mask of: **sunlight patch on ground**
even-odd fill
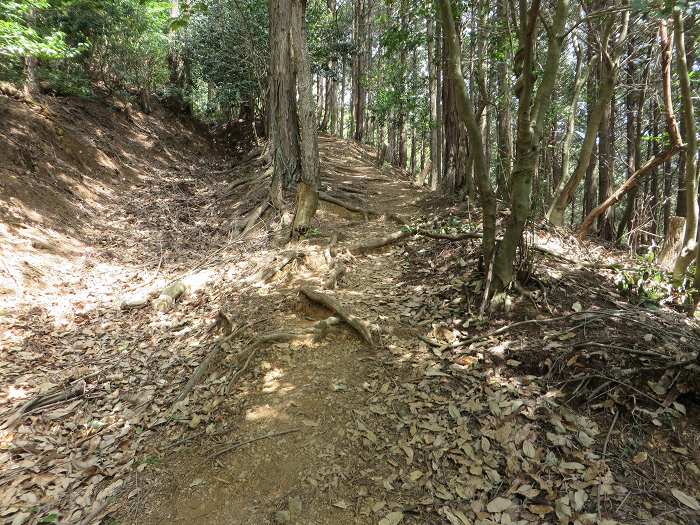
[[[283,395],[285,395],[295,390],[295,386],[281,381],[285,374],[284,370],[277,368],[273,368],[266,372],[263,378],[262,389],[262,393],[277,393]]]
[[[28,396],[28,392],[24,388],[20,388],[10,385],[8,391],[7,397],[9,400],[18,399],[23,399]]]
[[[276,409],[267,404],[264,405],[260,405],[252,408],[247,411],[245,417],[246,421],[259,421],[264,420],[277,419],[285,416]]]

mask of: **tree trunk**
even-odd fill
[[[686,56],[683,21],[680,9],[676,7],[673,12],[674,28],[674,38],[677,55],[676,67],[680,86],[684,122],[686,130],[685,171],[686,220],[681,251],[675,263],[673,273],[673,280],[678,286],[682,281],[687,268],[694,257],[700,262],[700,250],[697,250],[698,216],[697,144],[697,134],[692,95]],[[700,266],[696,266],[695,284],[697,289],[700,284]],[[694,303],[697,304],[697,296]]]
[[[534,0],[528,10],[526,0],[520,0],[520,40],[522,53],[519,60],[515,65],[515,72],[520,75],[516,85],[516,94],[519,99],[516,133],[516,146],[514,168],[510,178],[511,182],[511,214],[494,262],[493,281],[493,289],[497,292],[504,290],[513,280],[513,266],[518,245],[520,244],[526,223],[530,216],[532,183],[543,133],[545,118],[549,108],[558,73],[564,39],[562,35],[569,9],[569,0],[558,0],[550,26],[546,59],[542,73],[542,79],[535,93],[535,45],[537,38],[536,29],[540,12],[540,0]]]
[[[296,77],[291,52],[291,40],[289,24],[292,8],[291,3],[297,0],[268,0],[268,7],[270,22],[269,32],[270,50],[269,114],[271,147],[273,166],[273,175],[271,189],[271,199],[274,206],[279,209],[284,208],[285,191],[293,189],[300,177],[301,163],[299,121],[296,100]]]
[[[641,84],[641,88],[637,88],[628,94],[626,101],[627,123],[627,172],[628,178],[634,173],[641,164],[641,154],[642,114],[647,86],[649,78],[649,67],[651,54],[653,46],[649,46],[649,50],[647,54],[646,66],[641,79],[636,79],[635,68],[635,60],[628,59],[628,84],[633,85]],[[618,242],[622,239],[626,228],[632,229],[632,220],[637,201],[638,185],[634,185],[628,193],[625,209],[616,234]],[[636,39],[634,35],[630,40],[627,54],[632,57],[636,51]]]
[[[654,237],[658,232],[659,198],[658,171],[658,164],[650,172],[650,188],[651,198],[650,203],[651,221],[649,227],[649,231]],[[655,98],[651,99],[651,134],[653,138],[651,145],[653,158],[659,156],[659,141],[660,141],[658,121],[659,117],[659,109]]]
[[[603,203],[612,194],[612,180],[614,156],[614,149],[612,144],[610,131],[611,123],[612,104],[608,104],[603,111],[599,132],[598,189],[598,204]],[[608,212],[610,208],[603,214],[599,218],[598,233],[602,239],[608,240],[612,240],[613,232],[610,216]]]
[[[497,157],[496,175],[497,185],[497,193],[500,198],[507,201],[509,197],[509,186],[508,181],[512,169],[513,153],[513,141],[511,123],[511,102],[512,96],[510,75],[508,69],[509,60],[503,59],[496,62],[496,72],[497,78],[496,85],[497,107],[496,111]],[[498,0],[496,8],[496,19],[499,25],[499,39],[505,40],[510,38],[508,19],[508,0]]]
[[[588,170],[603,113],[610,103],[616,82],[622,48],[621,44],[626,38],[629,19],[629,11],[627,8],[622,15],[622,23],[617,41],[611,44],[612,50],[608,49],[614,23],[614,18],[618,15],[614,15],[602,24],[601,47],[601,62],[606,65],[602,69],[596,101],[590,114],[576,169],[573,174],[567,181],[562,190],[554,199],[547,213],[547,218],[552,224],[559,225],[563,224],[565,210],[578,186]]]
[[[657,167],[668,161],[674,155],[683,149],[672,103],[670,65],[670,44],[666,36],[665,24],[662,22],[660,30],[661,40],[662,72],[663,97],[666,113],[667,126],[671,140],[671,146],[659,154],[657,146],[651,159],[633,173],[622,186],[585,218],[579,230],[579,236],[585,235],[595,219],[603,214],[611,207],[619,201],[622,196],[636,186],[641,179],[649,173],[655,173]],[[655,128],[658,115],[658,107],[654,106],[652,113],[652,124]],[[652,207],[652,213],[656,213],[656,209]],[[656,127],[655,137],[658,132]]]
[[[678,194],[676,198],[676,214],[680,217],[685,217],[686,213],[686,208],[687,198],[685,192],[685,160],[687,152],[683,151],[678,159]],[[686,64],[695,64],[695,31],[689,31],[684,36],[687,41],[686,50]],[[681,136],[685,137],[687,132],[685,128],[685,119],[681,119],[680,126]],[[688,18],[688,30],[694,27],[695,18]]]
[[[669,220],[669,225],[666,231],[663,244],[657,258],[657,264],[666,271],[672,271],[676,259],[681,248],[685,221],[684,217],[673,216]]]
[[[344,138],[345,116],[345,107],[346,85],[346,67],[344,58],[341,62],[341,78],[340,101],[340,111],[338,127],[338,135],[341,139]]]
[[[438,166],[437,156],[439,155],[438,134],[437,105],[437,75],[436,56],[435,52],[437,39],[435,35],[433,18],[430,14],[426,21],[427,55],[429,79],[428,85],[430,102],[430,172],[429,177],[431,181],[437,180],[438,176],[437,172]]]
[[[305,18],[306,0],[291,0],[292,14],[290,22],[292,46],[292,56],[295,60],[295,64],[297,80],[297,94],[301,149],[301,179],[298,185],[296,195],[296,210],[292,227],[292,237],[296,238],[307,233],[318,206],[318,191],[320,184],[317,132],[313,101],[311,68],[307,44],[305,25]]]
[[[581,90],[587,79],[590,68],[590,63],[584,68],[584,58],[582,46],[579,42],[574,43],[577,58],[573,92],[568,114],[566,129],[562,142],[561,165],[560,171],[561,175],[556,182],[555,188],[553,195],[555,196],[562,191],[569,177],[571,150],[571,142],[575,133],[578,102]]]
[[[496,200],[488,178],[488,166],[485,165],[483,145],[480,129],[461,69],[461,51],[455,28],[451,5],[449,0],[438,0],[439,8],[447,54],[447,69],[450,82],[454,84],[457,103],[456,108],[461,119],[467,130],[474,157],[474,162],[476,177],[481,199],[483,227],[482,249],[485,267],[489,268],[495,245]]]
[[[273,176],[271,186],[271,200],[278,209],[284,208],[285,196],[296,189],[296,208],[291,233],[294,238],[306,232],[317,208],[319,179],[318,162],[318,149],[316,133],[316,115],[313,102],[313,83],[308,56],[304,26],[305,1],[301,0],[267,0],[270,22],[269,35],[271,55],[270,62],[270,131],[273,165]]]
[[[353,54],[352,67],[352,91],[353,125],[352,135],[354,140],[362,143],[365,126],[364,117],[366,94],[366,90],[364,84],[365,65],[366,61],[365,52],[366,52],[367,4],[368,0],[354,0],[354,40],[355,50]]]
[[[40,88],[36,72],[38,64],[38,59],[34,56],[28,55],[24,57],[25,71],[24,92],[30,98],[40,92]]]

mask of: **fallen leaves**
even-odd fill
[[[496,498],[492,500],[487,504],[487,508],[488,512],[493,513],[499,513],[504,511],[508,509],[512,506],[512,501],[508,499],[500,497],[496,497]]]
[[[403,521],[404,515],[402,512],[396,511],[388,514],[383,518],[379,521],[379,525],[397,525]]]
[[[673,488],[671,491],[672,495],[681,503],[687,507],[691,509],[696,511],[700,511],[700,503],[696,498],[685,493],[678,489]]]

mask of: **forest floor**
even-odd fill
[[[241,524],[283,523],[320,524],[697,523],[700,518],[700,408],[695,360],[700,343],[698,324],[670,306],[640,304],[617,290],[620,269],[637,263],[609,247],[577,241],[566,232],[537,228],[531,232],[531,258],[522,262],[525,285],[505,314],[478,315],[485,271],[479,265],[478,242],[462,234],[479,230],[477,216],[463,204],[437,199],[397,170],[376,167],[373,151],[329,136],[319,139],[324,192],[365,212],[361,213],[324,201],[307,240],[281,245],[276,220],[266,214],[242,236],[240,217],[254,209],[266,167],[262,157],[224,157],[193,126],[104,104],[47,100],[38,107],[1,99],[0,153],[10,160],[1,170],[2,253],[0,305],[0,517],[8,523]],[[176,280],[187,289],[169,311],[154,309],[159,291]],[[331,297],[358,324],[318,323],[335,314],[317,301]],[[186,386],[200,365],[215,357],[189,393]],[[393,234],[391,242],[372,250],[367,242]]]

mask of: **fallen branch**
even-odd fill
[[[581,349],[588,346],[618,350],[637,355],[648,357],[659,358],[668,360],[673,358],[671,357],[657,352],[641,350],[597,342],[587,341],[585,342],[574,345],[573,349]]]
[[[302,429],[296,428],[278,432],[272,432],[265,435],[243,441],[234,443],[224,447],[210,456],[210,459],[215,459],[222,455],[226,453],[237,449],[247,444],[262,440],[289,434],[292,433],[298,432]]]
[[[577,235],[580,239],[586,236],[596,218],[604,214],[608,209],[616,204],[622,197],[639,183],[639,180],[654,169],[668,160],[676,154],[684,149],[685,145],[681,144],[676,144],[651,159],[636,171],[609,197],[601,204],[589,213],[585,218],[578,229]]]
[[[329,296],[307,287],[305,287],[300,290],[309,300],[320,304],[338,315],[344,321],[353,328],[370,347],[374,346],[369,325],[367,322],[353,315]]]
[[[580,315],[589,315],[593,314],[594,319],[600,316],[610,314],[600,311],[584,311],[580,312],[574,312],[561,316],[544,319],[532,319],[516,322],[488,332],[484,334],[476,335],[470,338],[458,341],[438,347],[440,352],[449,349],[454,349],[466,346],[472,343],[505,333],[515,328],[529,324],[537,324],[548,323],[565,320]],[[591,320],[591,318],[586,318],[586,320]]]
[[[0,429],[4,429],[12,427],[21,417],[31,411],[35,411],[41,408],[74,398],[83,395],[85,391],[86,384],[84,380],[79,380],[63,391],[52,394],[48,394],[40,395],[27,402],[11,415],[7,419],[0,427]]]
[[[457,241],[469,239],[479,239],[483,236],[480,233],[468,232],[456,234],[446,234],[430,230],[423,229],[419,228],[416,233],[430,238],[441,240]]]

